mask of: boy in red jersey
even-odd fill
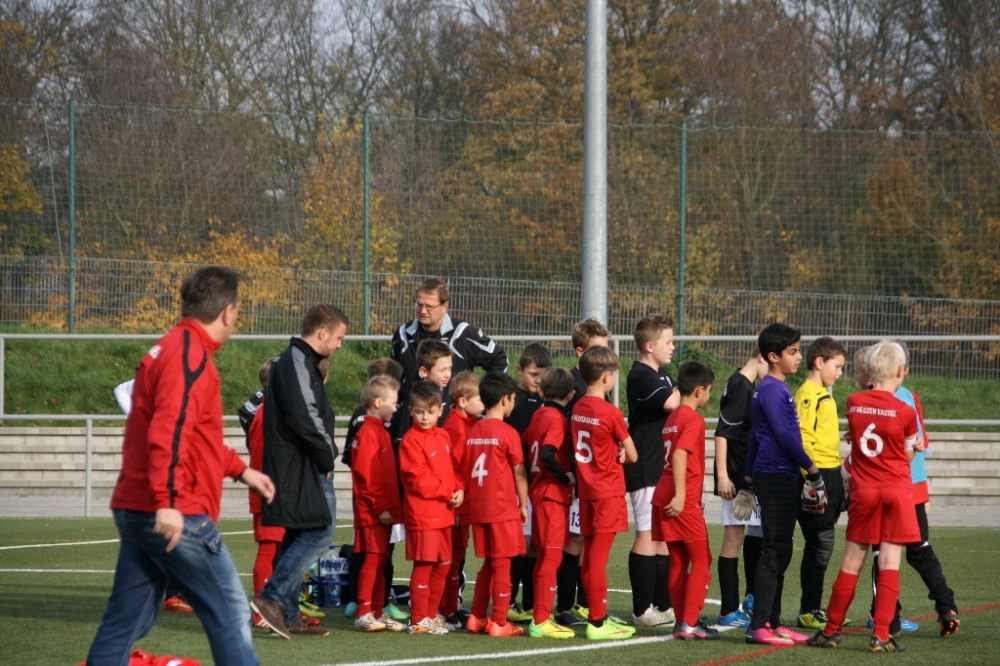
[[[451,444],[451,452],[456,476],[464,481],[464,473],[462,465],[467,431],[479,420],[484,408],[479,393],[480,378],[471,371],[463,371],[456,374],[451,380],[449,387],[452,408],[442,428],[448,433]],[[460,610],[461,601],[460,594],[462,572],[464,568],[471,522],[466,501],[456,511],[456,519],[452,534],[452,560],[439,610],[451,630],[461,629],[468,618],[468,613]]]
[[[436,425],[441,412],[440,388],[429,381],[417,381],[411,390],[409,410],[414,424],[403,437],[399,450],[399,468],[404,494],[404,523],[406,530],[406,559],[414,562],[410,585],[411,616],[408,633],[440,635],[449,632],[437,612],[450,565],[452,528],[454,524],[454,509],[462,504],[464,493],[461,483],[455,474],[448,435]]]
[[[514,408],[511,415],[504,420],[516,429],[520,437],[526,431],[535,412],[542,406],[543,400],[539,393],[540,380],[544,371],[552,366],[551,352],[543,344],[536,342],[527,344],[522,352],[516,370],[521,379],[516,390]],[[529,500],[528,511],[529,520],[524,529],[524,534],[526,553],[513,559],[511,568],[512,600],[507,620],[517,622],[530,622],[533,616],[532,611],[534,600],[533,572],[536,564],[537,550],[531,541],[532,517],[532,506]],[[523,584],[521,602],[516,602],[518,590]],[[526,459],[529,453],[525,447],[523,452]]]
[[[402,512],[395,456],[390,435],[385,426],[395,412],[399,387],[397,380],[384,376],[376,376],[367,382],[361,394],[361,401],[366,410],[366,417],[351,444],[354,526],[354,553],[364,553],[364,562],[358,576],[356,628],[365,632],[402,631],[407,627],[385,615],[382,610],[385,593],[384,565],[389,553],[390,532],[392,525],[401,520]]]
[[[827,626],[809,639],[808,644],[817,647],[838,647],[843,640],[839,632],[855,593],[859,571],[863,568],[869,546],[881,544],[879,557],[880,575],[876,596],[873,633],[869,643],[870,652],[900,652],[905,649],[890,635],[889,626],[893,618],[899,593],[899,566],[904,545],[918,541],[920,532],[913,506],[913,490],[909,464],[916,451],[922,450],[923,444],[918,438],[916,410],[894,396],[905,376],[906,354],[898,343],[882,342],[875,345],[865,354],[864,363],[873,384],[873,389],[850,395],[847,401],[847,418],[852,450],[851,459],[850,499],[844,560],[830,599]]]
[[[673,634],[676,639],[718,639],[718,630],[706,627],[699,619],[699,613],[704,606],[707,589],[711,579],[711,554],[701,498],[705,472],[705,419],[694,410],[704,407],[709,400],[714,374],[708,366],[698,361],[689,361],[680,366],[678,376],[680,404],[669,416],[662,430],[665,466],[652,498],[653,513],[652,540],[667,542],[671,560],[669,585],[677,619]]]
[[[504,372],[490,372],[480,382],[480,396],[486,411],[483,419],[469,429],[463,458],[464,480],[468,490],[468,500],[476,555],[485,559],[477,577],[472,609],[466,628],[473,633],[485,632],[494,637],[522,635],[525,631],[507,620],[511,594],[510,571],[511,558],[524,553],[523,527],[527,521],[527,483],[520,437],[513,427],[502,421],[513,411],[516,382]],[[493,602],[492,616],[487,619],[486,614],[491,597]]]
[[[619,358],[610,348],[597,346],[584,351],[579,360],[580,375],[587,384],[587,394],[573,406],[571,421],[571,441],[574,446],[580,504],[580,528],[584,537],[583,576],[589,602],[587,638],[593,640],[622,639],[631,637],[636,630],[607,616],[607,583],[606,566],[616,533],[629,531],[622,462],[635,462],[638,456],[621,411],[605,400],[607,393],[613,389],[620,364]]]
[[[529,633],[530,637],[574,638],[573,630],[558,624],[551,619],[557,579],[557,572],[562,560],[562,549],[566,544],[569,525],[569,506],[572,501],[575,478],[571,467],[572,452],[568,435],[567,406],[574,393],[574,382],[572,374],[564,368],[550,368],[542,374],[539,392],[545,402],[535,413],[529,426],[522,437],[522,443],[527,446],[530,466],[530,481],[529,492],[532,508],[532,542],[539,554],[533,573],[535,597]]]

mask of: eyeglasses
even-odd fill
[[[417,302],[414,304],[418,312],[422,311],[426,311],[430,313],[445,304],[443,302],[433,306]]]

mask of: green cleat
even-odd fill
[[[395,621],[400,622],[408,621],[411,615],[409,611],[400,608],[393,604],[390,604],[384,607],[383,612]]]
[[[527,632],[530,637],[537,638],[569,639],[575,637],[575,632],[570,628],[559,625],[550,618],[542,623],[537,625],[532,621]]]
[[[588,622],[586,629],[586,638],[590,640],[619,640],[631,638],[635,634],[636,628],[616,622],[609,618],[605,618],[602,626],[598,627],[592,623]]]
[[[530,622],[533,620],[533,615],[531,610],[523,610],[520,604],[516,603],[511,605],[506,616],[506,621],[509,622],[519,623]]]

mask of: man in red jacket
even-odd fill
[[[182,320],[150,349],[137,368],[130,412],[125,429],[122,466],[110,504],[121,541],[111,597],[87,659],[88,666],[120,665],[127,662],[134,640],[149,634],[168,580],[173,580],[196,612],[207,633],[216,665],[258,664],[251,642],[248,601],[235,567],[215,525],[219,514],[223,475],[242,481],[270,502],[275,490],[268,476],[246,467],[233,449],[224,445],[219,377],[211,357],[230,337],[238,315],[238,277],[228,268],[208,266],[188,277],[181,286]]]

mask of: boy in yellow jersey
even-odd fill
[[[839,448],[840,440],[837,407],[829,389],[841,376],[847,353],[844,347],[831,337],[821,337],[809,344],[806,354],[808,371],[807,378],[795,394],[795,398],[804,450],[819,469],[827,488],[828,502],[823,513],[810,513],[799,508],[798,521],[806,541],[799,574],[802,589],[798,627],[818,630],[826,627],[827,611],[821,606],[825,575],[834,547],[836,522],[845,508]]]

